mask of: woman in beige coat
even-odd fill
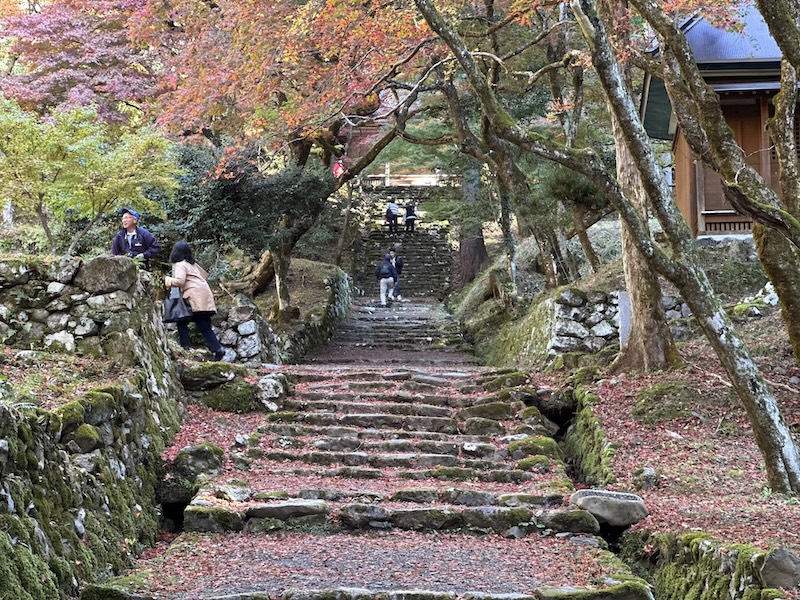
[[[193,312],[192,321],[196,324],[215,360],[220,361],[224,356],[225,352],[211,326],[211,316],[216,313],[216,309],[213,294],[207,282],[208,273],[201,267],[195,263],[191,250],[187,242],[179,241],[173,246],[170,256],[170,261],[173,265],[173,275],[165,277],[165,286],[170,287],[178,287],[183,297],[190,305]],[[180,345],[187,351],[190,347],[190,339],[188,327],[188,322],[177,322]]]

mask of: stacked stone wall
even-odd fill
[[[0,260],[0,341],[16,361],[34,363],[54,353],[77,352],[111,362],[121,375],[117,382],[63,399],[56,408],[47,410],[19,400],[11,383],[6,381],[0,403],[0,597],[33,600],[74,597],[80,581],[91,581],[121,570],[135,551],[154,542],[158,529],[158,515],[153,500],[158,477],[161,451],[177,430],[183,408],[183,391],[167,349],[160,314],[153,302],[153,287],[149,273],[140,271],[129,258],[103,257],[88,261],[72,258],[50,260],[23,258]]]

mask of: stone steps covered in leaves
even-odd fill
[[[522,373],[479,367],[470,355],[450,349],[370,350],[348,342],[317,353],[309,364],[289,367],[263,366],[255,376],[219,363],[202,383],[198,373],[185,373],[192,399],[174,448],[164,453],[167,464],[158,496],[168,522],[181,523],[184,531],[153,560],[141,560],[127,576],[88,590],[85,600],[128,598],[132,600],[250,600],[267,597],[273,600],[484,600],[619,598],[646,600],[648,589],[604,549],[596,516],[566,499],[574,492],[556,443],[548,435],[573,411]],[[434,326],[449,318],[439,304],[413,307]],[[293,386],[290,394],[275,395],[285,384]],[[396,321],[397,334],[403,336],[403,321]]]
[[[548,528],[561,532],[595,532],[599,526],[588,513],[559,507],[534,516],[532,507],[500,504],[494,499],[520,492],[551,505],[572,489],[556,442],[542,434],[555,428],[534,406],[527,407],[521,398],[535,398],[525,374],[478,368],[454,371],[368,369],[363,367],[345,372],[343,380],[338,380],[339,367],[286,369],[282,375],[296,382],[292,394],[252,432],[241,432],[228,452],[236,482],[255,480],[260,485],[239,487],[215,477],[190,502],[184,513],[186,529],[197,531],[281,529],[310,522],[328,527],[351,528],[506,532],[515,537]],[[288,496],[287,480],[314,481],[338,482],[333,488],[317,488],[315,503],[307,490],[293,500],[269,501],[275,495]],[[338,503],[342,488],[362,487],[380,481],[370,492],[369,502]],[[414,392],[416,401],[400,395],[401,402],[388,401],[402,392]],[[471,485],[470,493],[448,489],[458,483]],[[427,392],[439,403],[426,403]],[[457,496],[470,500],[450,503]]]

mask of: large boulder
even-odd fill
[[[577,490],[570,498],[570,504],[589,512],[602,524],[620,527],[628,527],[644,519],[649,513],[642,498],[634,494],[592,489]]]
[[[101,256],[83,263],[79,268],[75,278],[75,284],[81,288],[92,294],[104,294],[116,291],[128,291],[137,279],[137,266],[131,258],[116,256]]]

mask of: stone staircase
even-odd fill
[[[332,364],[339,363],[356,363],[377,366],[440,366],[457,367],[477,364],[476,358],[469,353],[471,349],[462,336],[459,323],[448,313],[442,304],[422,301],[418,299],[394,303],[387,307],[381,307],[377,298],[357,300],[352,307],[350,317],[325,348],[320,349],[307,358],[307,362]]]
[[[269,405],[270,412],[237,414],[214,411],[200,403],[192,404],[173,448],[164,453],[169,465],[165,483],[192,490],[182,511],[163,505],[183,531],[141,558],[127,576],[87,589],[84,600],[112,597],[133,600],[258,600],[427,600],[651,599],[646,586],[604,548],[595,516],[565,501],[573,487],[554,436],[569,412],[557,396],[524,373],[481,367],[469,356],[453,322],[439,303],[410,302],[380,310],[364,301],[353,308],[352,317],[329,347],[310,357],[308,364],[282,367],[264,365],[254,376],[292,380],[292,393]],[[219,364],[218,379],[226,381],[225,364]]]
[[[389,200],[394,200],[402,209],[409,200],[418,205],[426,199],[432,188],[414,187],[388,187],[372,193],[370,201],[371,214],[361,259],[362,272],[357,273],[357,284],[368,294],[376,293],[377,283],[374,274],[375,267],[392,247],[404,259],[404,267],[401,277],[401,289],[404,297],[444,299],[450,285],[454,254],[448,238],[449,230],[441,224],[430,224],[425,221],[424,216],[420,219],[413,234],[404,232],[404,225],[400,223],[398,233],[390,234],[384,218],[385,207]]]

